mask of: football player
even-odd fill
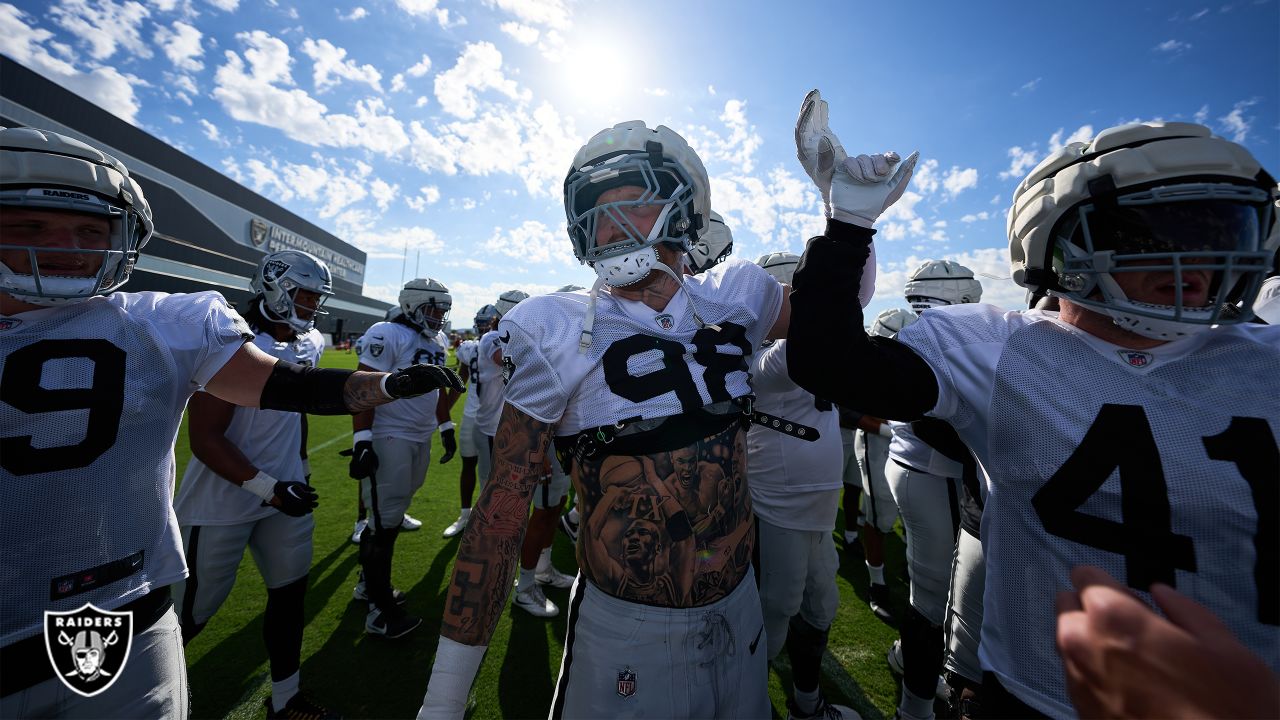
[[[502,350],[502,334],[498,332],[497,322],[529,295],[523,291],[512,289],[501,294],[494,305],[494,317],[487,332],[479,338],[477,347],[478,361],[477,377],[480,386],[476,414],[476,435],[474,439],[479,449],[478,478],[482,486],[490,477],[492,465],[493,440],[497,429],[502,407],[505,380]]]
[[[497,318],[497,309],[492,305],[484,305],[474,316],[474,328],[477,339],[465,339],[455,351],[460,376],[468,386],[463,412],[463,420],[459,443],[459,453],[461,457],[460,485],[461,509],[458,519],[444,530],[443,538],[453,537],[460,533],[469,519],[476,483],[480,444],[477,440],[477,412],[482,389],[479,370],[478,339],[488,331]]]
[[[977,458],[987,488],[981,535],[987,566],[980,657],[984,671],[983,714],[1069,716],[1095,708],[1073,706],[1055,642],[1054,592],[1071,588],[1073,567],[1096,566],[1143,600],[1174,587],[1208,609],[1272,671],[1280,667],[1280,616],[1274,483],[1280,463],[1280,329],[1246,323],[1280,240],[1275,214],[1280,189],[1249,152],[1196,124],[1151,122],[1117,126],[1057,151],[1034,168],[1016,190],[1008,224],[1013,280],[1025,287],[1059,297],[1061,311],[1005,312],[979,303],[932,309],[894,341],[830,331],[862,320],[851,301],[871,245],[871,225],[902,186],[897,156],[864,156],[837,163],[831,193],[845,213],[809,244],[796,278],[796,317],[789,340],[791,371],[805,388],[903,421],[932,416],[949,422]],[[1161,715],[1183,710],[1177,699],[1202,681],[1175,667]],[[809,108],[822,102],[815,90],[805,101],[797,137],[834,143],[830,130],[808,122]],[[1275,682],[1243,691],[1263,714],[1275,711]],[[822,358],[834,353],[850,363],[851,374],[836,379]],[[879,386],[855,385],[843,379],[870,375],[890,379]],[[1137,696],[1150,691],[1125,673],[1119,683]],[[1118,682],[1104,676],[1070,676],[1078,684]],[[1119,647],[1136,646],[1151,637],[1129,634]]]
[[[943,627],[959,518],[959,480],[963,472],[963,466],[919,438],[908,423],[894,423],[886,476],[906,532],[906,556],[910,581],[910,602],[900,625],[900,637],[888,650],[888,665],[904,679],[898,713],[905,720],[930,720],[934,713],[934,698],[949,699],[948,685],[940,679],[945,649]],[[970,269],[951,260],[930,260],[921,264],[910,276],[903,292],[916,313],[923,314],[933,308],[980,301],[982,287]],[[881,336],[893,338],[897,332],[881,332]],[[897,326],[900,331],[908,322]]]
[[[791,719],[851,720],[860,716],[849,707],[830,704],[819,689],[821,661],[840,600],[836,580],[840,560],[832,537],[842,482],[842,450],[836,408],[794,384],[787,372],[785,340],[766,342],[751,362],[752,387],[756,394],[755,411],[787,420],[787,428],[797,423],[817,432],[817,440],[754,424],[747,433],[749,488],[758,531],[756,557],[768,660],[772,660],[786,647],[792,669],[793,691],[787,705]],[[788,289],[800,256],[784,252],[762,256],[757,262]],[[698,503],[690,503],[686,510],[693,513]],[[701,494],[692,492],[689,499],[698,499]]]
[[[432,435],[438,427],[445,452],[440,462],[447,462],[456,449],[455,432],[449,414],[456,392],[429,393],[408,402],[353,415],[353,444],[348,474],[361,481],[362,499],[371,517],[360,538],[361,575],[352,596],[370,604],[365,626],[368,634],[393,639],[406,635],[420,624],[422,620],[403,609],[406,599],[402,592],[393,588],[391,580],[394,547],[414,494],[422,486],[429,466]],[[447,339],[442,331],[453,301],[445,285],[428,277],[407,282],[398,296],[399,312],[391,320],[373,324],[357,344],[360,370],[393,370],[422,363],[439,366],[445,365]]]
[[[307,483],[310,475],[305,455],[305,414],[233,406],[205,392],[195,392],[188,403],[189,437],[192,453],[174,504],[189,569],[188,581],[176,584],[174,598],[182,625],[184,645],[202,630],[231,592],[246,546],[251,550],[268,591],[262,629],[271,667],[272,689],[266,712],[270,718],[337,717],[299,691],[300,665],[305,614],[303,604],[311,561],[316,496]],[[255,334],[253,343],[265,353],[310,368],[318,365],[325,341],[313,324],[325,300],[333,294],[329,267],[304,251],[286,250],[264,256],[249,282],[255,293],[243,315]],[[276,507],[266,503],[244,486],[261,472],[294,485]]]
[[[749,576],[754,535],[746,475],[743,421],[750,357],[765,338],[783,336],[790,313],[782,286],[755,264],[732,259],[699,276],[680,273],[690,241],[706,230],[711,205],[706,170],[683,138],[668,128],[631,120],[597,133],[576,153],[564,186],[569,231],[576,256],[598,273],[592,292],[538,296],[521,304],[500,322],[508,383],[494,450],[494,471],[478,501],[455,564],[437,657],[420,717],[462,717],[469,688],[500,615],[524,526],[523,513],[537,485],[553,434],[568,463],[583,520],[578,546],[581,579],[574,588],[565,653],[552,711],[555,717],[611,717],[643,711],[656,717],[770,717],[762,619],[756,585]],[[729,488],[693,516],[678,499],[683,476],[727,478]]]
[[[0,128],[0,431],[0,523],[23,532],[6,532],[0,542],[0,603],[0,716],[185,717],[189,710],[180,624],[172,608],[169,586],[188,575],[171,501],[175,468],[173,445],[187,401],[196,388],[236,405],[297,413],[346,414],[460,383],[447,369],[417,366],[389,374],[306,367],[268,355],[253,344],[250,328],[217,292],[182,294],[115,292],[126,282],[155,225],[142,189],[119,160],[77,140],[47,130]],[[129,666],[110,688],[90,698],[70,693],[54,675],[42,630],[45,611],[72,611],[88,603],[105,610],[133,613]],[[301,483],[260,472],[237,485],[277,508],[305,505],[310,491]]]

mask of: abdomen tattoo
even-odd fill
[[[679,449],[644,455],[613,455],[574,464],[573,476],[585,529],[578,545],[579,563],[586,577],[608,593],[629,601],[668,607],[691,607],[711,603],[729,594],[748,572],[754,541],[752,514],[746,479],[745,431],[735,422],[721,432]]]

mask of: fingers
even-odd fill
[[[1232,632],[1208,609],[1164,584],[1158,583],[1151,588],[1152,598],[1173,624],[1202,639],[1217,638],[1234,638]]]
[[[895,188],[909,181],[913,173],[919,158],[919,151],[913,151],[911,155],[903,162],[899,165],[897,170],[889,181],[889,188]],[[885,154],[896,156],[898,154],[890,152]]]

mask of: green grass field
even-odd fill
[[[439,534],[457,516],[459,461],[433,465],[409,512],[425,523],[421,531],[401,534],[396,550],[394,584],[409,595],[409,611],[425,618],[424,625],[408,637],[390,642],[364,634],[365,603],[351,601],[358,570],[356,545],[349,542],[356,514],[357,490],[338,451],[350,445],[350,418],[311,416],[309,442],[313,483],[320,495],[314,538],[314,556],[306,605],[307,623],[303,646],[302,685],[314,697],[349,718],[406,718],[415,716],[428,681],[436,645],[445,592],[459,541]],[[262,699],[270,693],[270,677],[261,634],[266,591],[250,555],[246,553],[235,589],[204,631],[186,648],[194,717],[263,718]],[[558,671],[566,628],[567,590],[547,589],[548,596],[561,607],[561,615],[547,622],[512,607],[503,615],[472,691],[472,718],[531,718],[547,716]],[[849,705],[869,719],[892,717],[898,687],[886,664],[884,654],[898,632],[878,621],[866,606],[867,574],[860,554],[843,556],[838,581],[842,600],[824,663],[823,689],[831,701]],[[897,608],[905,608],[908,595],[901,538],[895,534],[886,542],[886,576]],[[775,712],[786,718],[784,687],[791,685],[784,651],[770,676],[770,692]],[[576,570],[572,547],[562,533],[557,533],[553,555],[556,565],[566,573]],[[324,356],[322,366],[355,368],[355,354],[333,350]],[[176,446],[179,479],[190,455],[185,424]],[[462,401],[454,409],[455,421],[461,419]],[[441,454],[437,436],[433,459]]]

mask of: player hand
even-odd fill
[[[440,436],[442,445],[444,452],[439,460],[440,464],[444,464],[449,462],[455,454],[457,450],[456,433],[454,428],[451,427],[440,431]]]
[[[274,487],[274,497],[267,503],[288,515],[298,517],[311,513],[318,505],[318,495],[311,487],[304,483],[293,481],[277,481]]]
[[[379,462],[371,441],[367,439],[355,440],[353,448],[341,451],[340,455],[350,457],[349,470],[350,477],[359,480],[373,475],[379,466]]]
[[[394,399],[419,396],[443,388],[461,392],[465,387],[458,375],[447,367],[436,365],[416,364],[390,374],[386,379],[384,388],[389,396]]]
[[[304,457],[301,460],[303,467],[304,480],[309,486],[309,482],[311,475],[311,470],[309,462],[309,458]]]
[[[837,167],[833,175],[831,194],[831,218],[869,229],[883,212],[902,196],[907,187],[919,157],[918,151],[914,152],[904,161],[893,151],[881,154],[861,155],[848,158]]]
[[[1099,568],[1079,566],[1070,575],[1076,590],[1058,593],[1057,646],[1064,663],[1069,694],[1081,717],[1280,717],[1280,681],[1267,665],[1236,639],[1233,633],[1211,611],[1162,583],[1152,586],[1151,597],[1169,619],[1163,618]]]
[[[818,188],[823,199],[826,217],[831,217],[831,191],[834,169],[846,160],[846,154],[838,139],[828,126],[828,105],[815,88],[804,97],[795,130],[795,139],[798,159],[806,172]]]

